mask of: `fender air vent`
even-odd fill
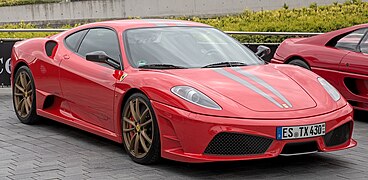
[[[45,44],[45,48],[47,56],[51,57],[52,59],[54,55],[56,50],[57,44],[55,41],[49,41]]]

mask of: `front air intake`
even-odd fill
[[[324,141],[327,147],[330,147],[340,145],[346,142],[350,137],[350,132],[352,123],[350,122],[349,122],[342,125],[340,126],[328,133],[324,136]]]
[[[317,142],[313,141],[309,141],[310,142],[287,143],[286,145],[285,145],[280,155],[287,156],[298,155],[302,154],[306,154],[316,152],[318,151],[318,147]]]
[[[273,141],[272,139],[263,137],[236,133],[218,133],[212,140],[207,147],[204,154],[213,155],[247,155],[264,154],[272,143]]]

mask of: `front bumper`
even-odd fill
[[[161,147],[161,156],[165,158],[185,162],[198,162],[231,161],[269,158],[276,157],[282,153],[285,145],[293,143],[315,142],[317,146],[317,151],[324,152],[340,150],[350,148],[356,146],[357,142],[351,138],[353,129],[352,110],[351,106],[347,105],[333,112],[317,116],[295,119],[272,120],[252,119],[246,119],[223,117],[210,116],[193,113],[157,102],[151,101],[157,117],[160,131]],[[214,137],[220,133],[232,133],[256,136],[273,140],[264,153],[259,154],[239,155],[216,155],[205,153],[206,149]],[[280,126],[296,126],[322,123],[326,122],[326,134],[347,123],[350,123],[350,128],[348,140],[341,144],[333,146],[326,146],[323,136],[310,138],[287,140],[276,140],[276,128]]]

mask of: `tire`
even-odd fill
[[[311,69],[308,64],[304,61],[299,59],[295,59],[291,61],[287,64],[289,64],[299,66],[306,69],[311,70]]]
[[[141,93],[135,93],[128,98],[124,106],[122,113],[121,120],[121,124],[123,140],[123,144],[126,151],[134,162],[147,165],[157,163],[161,158],[160,135],[157,120],[153,109],[149,99],[145,95]],[[133,116],[133,112],[139,112],[139,114],[135,113]],[[131,110],[133,106],[134,111]],[[138,109],[137,106],[137,100],[138,102]],[[148,108],[148,112],[146,112]]]
[[[13,100],[13,104],[16,115],[21,122],[29,125],[34,124],[39,120],[39,116],[37,116],[36,109],[36,93],[34,81],[32,74],[30,70],[27,66],[21,66],[16,72],[13,84],[12,92]]]

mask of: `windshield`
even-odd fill
[[[147,68],[155,68],[164,67],[168,69],[173,68],[192,68],[211,67],[230,66],[255,65],[264,64],[264,62],[255,55],[252,51],[224,33],[214,28],[200,27],[161,27],[159,28],[153,28],[133,29],[126,31],[125,37],[126,41],[128,55],[130,64],[134,67]]]

